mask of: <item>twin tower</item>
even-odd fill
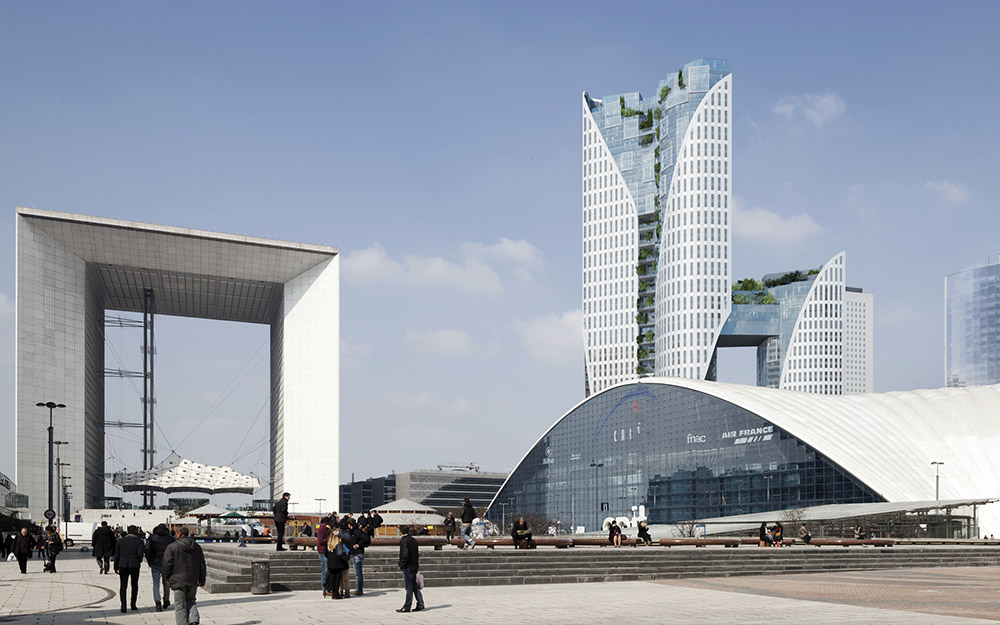
[[[845,253],[840,253],[821,266],[784,272],[734,284],[732,260],[732,83],[728,60],[700,59],[686,64],[674,75],[661,81],[653,98],[631,93],[597,99],[582,93],[583,313],[587,395],[620,383],[653,375],[715,381],[718,347],[757,346],[757,384],[763,386],[834,395],[872,391],[872,296],[845,284]]]

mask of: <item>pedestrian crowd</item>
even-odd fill
[[[93,533],[91,541],[91,553],[98,567],[98,574],[109,574],[112,569],[120,577],[119,593],[121,612],[138,611],[138,595],[141,564],[145,560],[151,572],[154,601],[158,613],[174,605],[175,620],[178,625],[197,625],[200,621],[196,600],[197,589],[205,585],[207,569],[201,546],[195,542],[187,527],[181,527],[175,534],[164,524],[160,524],[149,535],[136,526],[111,528],[105,520]],[[22,528],[19,533],[3,537],[0,544],[4,559],[11,555],[17,560],[21,574],[27,574],[27,563],[36,551],[43,562],[43,572],[56,573],[56,562],[65,545],[56,527],[49,525],[39,537],[29,532],[28,528]]]

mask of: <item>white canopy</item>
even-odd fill
[[[131,473],[121,473],[114,476],[113,482],[127,492],[150,490],[167,493],[182,492],[196,492],[212,494],[225,493],[253,494],[261,485],[256,477],[239,473],[230,467],[205,465],[185,459],[173,452],[167,458],[150,469]]]

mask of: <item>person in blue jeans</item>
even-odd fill
[[[402,571],[406,593],[404,604],[402,608],[395,610],[400,613],[407,613],[411,611],[412,600],[415,594],[417,605],[412,611],[423,611],[425,607],[421,591],[417,584],[416,577],[419,570],[419,562],[418,545],[416,541],[410,534],[410,528],[404,525],[399,528],[402,535],[400,542],[399,567]]]
[[[153,595],[157,613],[170,607],[170,590],[167,581],[162,575],[161,567],[164,554],[168,545],[175,540],[166,525],[161,523],[155,527],[152,534],[147,540],[145,550],[145,556],[151,572],[153,585]],[[163,591],[162,600],[160,589],[162,584]]]
[[[351,540],[349,540],[351,561],[354,568],[356,589],[354,594],[361,597],[364,594],[363,589],[363,563],[365,559],[365,547],[370,546],[370,538],[365,530],[351,520],[349,524],[349,529]]]

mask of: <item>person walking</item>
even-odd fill
[[[17,560],[21,574],[27,574],[27,561],[31,556],[34,546],[34,538],[28,534],[27,528],[22,528],[19,534],[17,535],[12,544],[12,550]]]
[[[132,611],[137,611],[138,582],[140,566],[144,553],[144,545],[138,535],[138,528],[133,525],[129,525],[125,536],[116,542],[114,550],[114,569],[120,578],[120,587],[121,613],[127,613],[126,594],[129,580],[131,579],[131,597],[130,606]]]
[[[288,520],[288,503],[290,499],[290,493],[286,492],[274,503],[273,510],[273,517],[276,529],[277,537],[277,551],[285,551],[284,540],[285,525]]]
[[[175,539],[165,524],[161,523],[155,527],[152,534],[146,543],[145,556],[151,572],[153,587],[153,595],[157,613],[170,607],[170,589],[166,579],[162,575],[162,560],[166,549]],[[162,602],[160,592],[161,584],[163,589]]]
[[[361,596],[364,594],[363,589],[364,584],[363,565],[365,558],[365,548],[370,545],[370,539],[365,531],[352,522],[349,532],[350,534],[350,556],[355,575],[355,596]]]
[[[455,534],[457,522],[452,512],[449,512],[447,516],[444,521],[444,526],[446,533],[446,539],[449,543],[453,539]]]
[[[110,567],[110,559],[114,552],[115,544],[117,540],[113,531],[108,525],[106,521],[102,521],[100,526],[93,532],[91,545],[94,558],[97,560],[100,574],[108,574]]]
[[[476,513],[468,498],[465,498],[460,517],[462,524],[461,536],[465,541],[465,545],[462,549],[473,549],[475,545],[475,540],[471,537],[472,527],[472,523],[476,517]]]
[[[175,625],[197,625],[200,621],[200,615],[196,605],[197,588],[205,586],[206,581],[207,567],[202,549],[189,534],[188,527],[181,527],[179,531],[180,537],[168,545],[164,551],[161,569],[174,596]]]
[[[419,560],[418,545],[416,541],[410,534],[410,528],[404,525],[399,528],[402,535],[400,542],[399,567],[402,571],[406,593],[404,604],[402,608],[396,610],[396,612],[403,613],[411,612],[412,598],[416,596],[416,606],[412,611],[423,611],[425,607],[421,591],[417,583],[417,574],[419,570]]]
[[[50,525],[46,529],[46,551],[49,561],[47,569],[49,573],[56,573],[56,559],[63,549],[63,543],[55,527]]]
[[[5,532],[0,532],[0,560],[5,562],[10,552],[11,554],[10,548],[11,544],[8,540],[8,534]]]

